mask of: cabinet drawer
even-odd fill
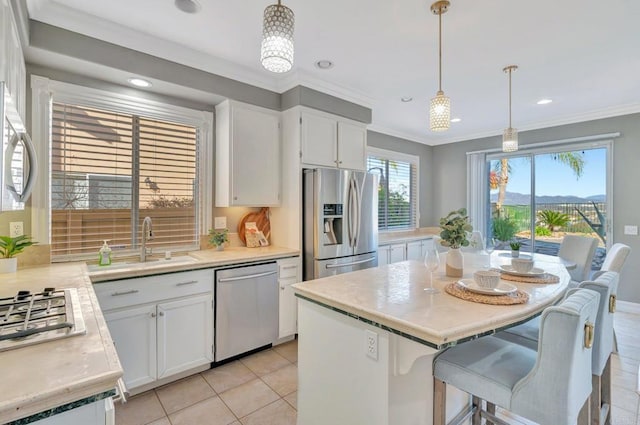
[[[176,298],[213,291],[213,282],[214,276],[213,269],[174,273],[137,278],[127,279],[94,284],[94,288],[100,303],[102,310],[109,310],[141,304],[160,301],[165,299]]]
[[[294,258],[282,259],[277,261],[278,267],[278,273],[279,279],[290,278],[297,278],[298,274],[300,258],[296,257]]]

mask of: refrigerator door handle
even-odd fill
[[[348,230],[349,246],[353,248],[354,246],[355,233],[354,230],[354,188],[353,175],[350,175],[349,180],[349,184],[347,196],[347,203],[348,207],[347,216],[347,226]]]
[[[362,207],[361,192],[361,188],[354,176],[354,188],[356,195],[356,204],[357,208],[355,232],[354,247],[357,247],[360,235],[360,234]],[[365,177],[366,180],[366,174]],[[363,182],[364,185],[364,179]]]
[[[332,264],[328,264],[325,266],[327,269],[331,269],[349,266],[361,264],[370,262],[376,259],[374,258],[376,257],[373,257],[366,259],[352,262],[348,263]]]

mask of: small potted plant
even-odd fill
[[[30,237],[25,235],[14,237],[0,236],[0,273],[9,273],[16,272],[17,268],[17,258],[14,256],[20,253],[26,248],[37,243],[32,241]]]
[[[510,242],[511,252],[511,256],[514,258],[518,258],[519,256],[521,245],[521,243],[517,241],[512,241],[514,242]]]
[[[210,235],[209,242],[215,246],[218,251],[224,251],[224,244],[229,241],[228,236],[228,229],[224,229],[220,231],[214,229],[210,229],[209,232],[209,237]]]
[[[473,230],[465,207],[455,211],[451,211],[447,216],[440,219],[439,223],[441,231],[440,236],[441,238],[440,245],[450,248],[446,258],[446,275],[452,277],[462,277],[463,273],[463,258],[459,248],[469,246],[469,241],[466,236]]]

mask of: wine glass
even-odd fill
[[[487,238],[486,240],[485,247],[485,251],[488,255],[488,263],[487,267],[491,267],[491,255],[496,248],[498,242],[496,239],[492,238]]]
[[[433,273],[438,269],[440,260],[438,252],[435,246],[432,246],[427,249],[424,260],[425,267],[429,270],[429,286],[423,290],[430,294],[435,294],[441,292],[433,287]]]

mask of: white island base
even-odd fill
[[[439,351],[405,337],[390,332],[311,301],[299,298],[298,305],[299,352],[298,375],[298,425],[432,425],[433,387],[432,365],[434,357]],[[448,385],[447,392],[447,420],[451,419],[469,407],[469,395]],[[373,332],[377,338],[377,360],[367,354],[375,355],[375,347],[370,351],[368,331]]]

